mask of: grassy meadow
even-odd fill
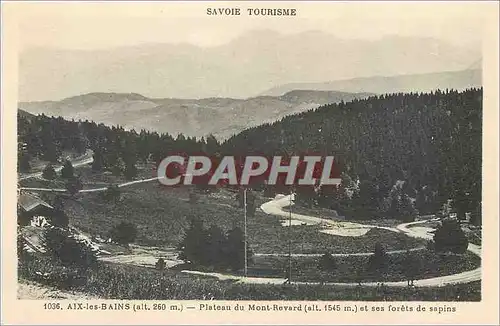
[[[193,276],[171,271],[161,272],[153,269],[107,263],[101,263],[95,269],[82,272],[59,266],[47,257],[33,256],[19,260],[19,277],[64,290],[76,291],[106,299],[165,300],[303,300],[326,301],[344,300],[375,301],[481,301],[481,282],[435,288],[390,288],[383,285],[376,287],[357,286],[353,287],[314,285],[275,285],[239,284],[232,281],[218,281],[212,278]],[[40,272],[43,276],[37,275],[35,271]]]

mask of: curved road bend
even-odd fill
[[[396,228],[362,224],[358,223],[339,221],[294,213],[292,211],[292,219],[301,221],[306,223],[317,224],[324,224],[337,227],[358,229],[361,228],[367,228],[369,229],[374,228],[383,229],[395,232],[400,232],[400,230]],[[267,214],[283,217],[290,218],[290,211],[284,211],[283,208],[289,206],[290,202],[294,200],[294,195],[286,195],[288,196],[281,197],[277,199],[274,199],[261,205],[261,209]]]
[[[452,284],[458,284],[467,283],[480,280],[482,275],[481,266],[476,269],[455,274],[424,279],[414,280],[414,285],[418,287],[439,287]],[[185,270],[184,273],[215,277],[221,280],[234,280],[242,283],[265,284],[282,284],[287,280],[283,278],[242,277],[217,273],[206,273],[195,271],[189,271]],[[425,223],[433,220],[425,220],[401,224],[396,227],[397,232],[402,232],[411,237],[425,239],[432,239],[433,234],[428,232],[429,228],[409,228],[409,226]],[[289,205],[290,199],[289,195],[285,197],[267,202],[261,206],[264,212],[270,214],[287,217],[290,213],[283,211],[282,208]],[[292,218],[306,222],[311,222],[331,224],[335,221],[332,221],[315,217],[297,214],[292,214]],[[358,283],[318,282],[293,282],[293,284],[326,285],[347,286],[351,287],[358,286]],[[384,285],[392,287],[408,287],[406,280],[397,282],[383,282]],[[468,250],[477,256],[481,256],[481,247],[473,244],[469,243]],[[365,286],[378,286],[380,282],[370,282],[361,284]],[[394,230],[394,228],[384,228],[387,229]],[[373,226],[365,225],[368,228]],[[352,254],[344,254],[347,256]]]
[[[87,150],[86,153],[79,157],[78,157],[71,161],[73,166],[73,167],[77,167],[92,163],[93,161],[93,151],[91,150]],[[40,172],[32,173],[20,176],[18,181],[32,178],[37,178],[41,177],[43,172],[41,170]],[[53,168],[57,172],[61,171],[63,166],[59,166]]]
[[[414,286],[429,287],[443,286],[449,284],[469,283],[474,281],[481,280],[481,267],[473,270],[450,275],[418,280],[414,282]],[[370,225],[348,222],[341,222],[345,226],[356,228],[377,228],[389,230],[395,232],[402,232],[411,237],[425,239],[432,239],[433,235],[425,228],[409,228],[409,226],[436,220],[433,219],[400,224],[395,228]],[[194,271],[182,271],[182,272],[199,275],[212,276],[222,280],[226,279],[230,279],[245,283],[264,284],[282,284],[287,280],[283,278],[277,278],[241,277],[216,273],[206,273]],[[272,200],[261,205],[261,208],[265,213],[282,217],[289,217],[290,213],[282,209],[290,204],[290,195],[281,198]],[[311,223],[338,226],[339,222],[300,214],[292,213],[292,219]],[[321,284],[345,286],[357,286],[359,283],[330,283],[308,282],[294,282],[294,284]],[[118,187],[123,187],[135,184],[153,181],[158,179],[158,176],[153,178],[137,180],[119,184]],[[32,188],[19,188],[25,190],[61,192],[66,192],[66,189]],[[473,244],[469,243],[468,250],[479,257],[481,256],[481,247]],[[399,282],[385,282],[384,284],[388,286],[401,287],[407,287],[407,281],[401,281]],[[100,187],[102,188],[85,189],[78,191],[81,193],[105,191],[108,187]],[[90,163],[94,160],[90,157],[75,163],[74,167]],[[353,256],[367,255],[369,253],[355,253],[351,254],[338,254],[336,255]],[[376,286],[380,283],[371,282],[362,284],[368,286]],[[41,172],[26,176],[23,178],[41,176]]]

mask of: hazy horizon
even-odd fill
[[[347,38],[340,35],[336,35],[329,31],[325,31],[318,29],[305,30],[291,33],[265,28],[251,30],[246,30],[239,34],[220,43],[214,44],[203,44],[203,42],[197,42],[188,40],[182,41],[166,41],[148,42],[129,44],[125,44],[92,48],[70,48],[57,45],[31,45],[21,50],[20,53],[28,52],[32,50],[41,49],[46,49],[62,51],[89,52],[98,52],[119,49],[142,47],[149,47],[169,45],[174,46],[188,46],[203,49],[211,49],[227,45],[241,38],[246,37],[251,34],[269,35],[271,33],[281,37],[302,35],[320,33],[328,34],[333,39],[339,41],[377,42],[386,39],[406,39],[410,38],[417,39],[426,39],[439,41],[447,43],[451,45],[478,51],[481,42],[480,38],[470,41],[470,43],[457,43],[441,38],[423,35],[402,35],[394,33],[388,33],[376,37],[370,38],[357,37],[353,38]]]
[[[162,100],[166,99],[179,100],[200,100],[219,99],[242,100],[247,100],[255,98],[268,96],[275,97],[279,95],[272,95],[266,94],[274,89],[270,88],[260,94],[239,97],[235,96],[227,96],[219,97],[215,96],[199,97],[184,97],[180,96],[174,97],[163,97],[147,96],[140,92],[127,92],[105,91],[96,91],[80,93],[75,93],[75,94],[59,98],[39,100],[19,100],[18,103],[52,102],[57,102],[76,97],[94,94],[122,94],[139,95],[152,100]],[[327,80],[315,82],[311,82],[310,84],[320,84],[322,83],[327,84],[339,82],[347,82],[357,80],[376,78],[385,78],[413,76],[438,74],[443,73],[450,73],[461,72],[468,69],[462,69],[464,70],[444,71],[438,71],[429,73],[415,74],[382,75],[374,75],[335,80]],[[324,89],[316,89],[302,88],[298,86],[297,87],[283,93],[283,95],[290,92],[299,91],[310,91],[327,93],[329,92],[350,93],[354,94],[359,93],[372,93],[373,95],[386,94],[384,93],[375,93],[368,91],[364,92],[360,91],[330,90]],[[300,85],[300,82],[292,82],[278,85],[274,88],[278,88],[281,86],[294,85]],[[483,69],[474,67],[469,70],[481,70]]]
[[[92,92],[136,93],[152,98],[187,98],[194,99],[215,97],[248,98],[284,84],[326,82],[376,76],[391,76],[465,70],[481,58],[483,23],[489,12],[488,2],[483,5],[468,3],[313,3],[278,2],[154,3],[85,3],[33,3],[7,4],[7,9],[14,9],[20,21],[18,33],[19,53],[19,101],[57,100]],[[238,7],[242,8],[257,7],[297,8],[298,17],[214,17],[205,15],[207,7]]]
[[[266,2],[200,3],[173,3],[120,3],[116,5],[112,3],[21,3],[14,6],[20,18],[19,35],[19,46],[22,50],[38,46],[45,46],[66,49],[102,49],[120,46],[131,46],[150,43],[186,43],[204,47],[209,47],[225,44],[249,31],[257,29],[271,30],[286,34],[293,34],[313,30],[318,30],[343,39],[375,40],[386,35],[392,35],[416,37],[430,37],[465,47],[480,45],[484,19],[489,7],[488,3],[483,4],[462,2],[438,3],[325,3]],[[214,17],[205,15],[206,7],[239,7],[243,9],[250,7],[293,7],[298,9],[298,17]]]

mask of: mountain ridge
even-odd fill
[[[439,89],[450,89],[463,90],[482,86],[482,69],[464,69],[466,70],[437,72],[426,74],[408,74],[392,76],[385,76],[381,75],[377,76],[365,77],[314,83],[292,83],[280,85],[269,89],[260,94],[266,96],[278,96],[284,92],[288,92],[293,89],[316,90],[323,90],[327,91],[333,89],[340,91],[355,92],[364,91],[379,94],[403,92],[427,92]],[[473,67],[477,65],[473,63]]]
[[[186,44],[153,44],[94,50],[66,50],[46,48],[32,48],[21,53],[19,63],[19,98],[23,101],[34,101],[66,98],[74,94],[97,92],[137,92],[149,98],[165,98],[172,97],[185,99],[217,97],[246,98],[260,94],[267,89],[293,81],[316,82],[354,78],[364,76],[426,73],[466,69],[481,56],[480,51],[431,38],[413,37],[387,37],[374,40],[342,39],[320,31],[293,34],[267,33],[244,34],[222,45],[211,47],[203,47]]]
[[[200,137],[213,134],[219,138],[226,138],[247,128],[278,120],[288,115],[309,110],[328,103],[335,103],[368,97],[375,94],[367,93],[354,93],[331,91],[293,90],[281,96],[259,96],[246,99],[216,98],[195,99],[149,98],[137,93],[90,93],[66,98],[60,101],[20,102],[19,109],[35,114],[44,114],[79,120],[93,120],[97,122],[114,125],[118,124],[126,128],[139,130],[143,129],[174,134],[181,134]]]

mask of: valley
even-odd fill
[[[163,133],[168,133],[174,136],[181,134],[192,137],[205,137],[211,134],[220,139],[225,139],[251,126],[255,126],[276,121],[288,115],[314,109],[325,104],[364,98],[374,94],[359,92],[352,93],[332,91],[294,90],[282,95],[276,96],[262,96],[245,99],[219,98],[193,99],[158,98],[148,98],[139,94],[113,93],[93,93],[67,98],[60,101],[28,102],[20,102],[19,108],[33,114],[44,114],[50,116],[61,116],[67,119],[84,120],[90,119],[96,122],[111,125],[120,125],[127,129],[139,131],[143,129]]]
[[[426,251],[424,243],[413,238],[432,239],[431,228],[413,228],[413,225],[428,224],[428,220],[396,225],[392,227],[371,225],[369,220],[355,223],[296,214],[283,211],[283,207],[293,210],[293,196],[278,196],[274,198],[261,198],[262,205],[248,224],[248,240],[254,252],[248,276],[234,275],[183,269],[184,263],[176,257],[179,253],[174,246],[181,240],[177,236],[181,234],[190,214],[200,215],[205,221],[222,227],[229,225],[241,225],[241,211],[234,200],[234,193],[222,190],[212,195],[200,195],[196,203],[190,203],[189,196],[190,190],[180,189],[174,190],[166,189],[153,178],[119,184],[125,196],[120,199],[126,206],[118,210],[116,203],[110,204],[100,198],[97,193],[102,192],[107,188],[82,189],[78,196],[64,201],[64,208],[69,214],[74,231],[87,238],[103,239],[102,230],[121,220],[134,221],[139,227],[139,234],[148,234],[148,238],[139,237],[136,244],[123,247],[96,242],[101,251],[99,260],[109,264],[130,266],[126,268],[155,268],[155,264],[159,258],[165,259],[166,267],[173,273],[188,274],[195,278],[200,277],[216,278],[219,282],[231,280],[241,283],[260,284],[281,284],[287,281],[287,246],[292,245],[293,272],[294,284],[330,286],[358,286],[377,287],[381,283],[364,280],[351,268],[366,264],[366,257],[373,255],[370,251],[375,243],[381,243],[388,249],[387,254],[396,258],[391,260],[397,268],[406,251],[423,251],[425,261],[433,271],[427,271],[423,280],[417,280],[415,284],[421,287],[438,287],[480,281],[480,261],[474,255],[480,256],[480,247],[469,244],[472,256],[459,257],[458,261],[452,257],[446,259],[449,271],[445,271],[443,258]],[[337,258],[338,271],[334,274],[320,272],[316,266],[318,259],[326,252]],[[398,274],[393,270],[382,283],[390,287],[407,287],[403,270]],[[88,167],[80,165],[81,175],[95,183],[105,176],[87,171]],[[305,224],[287,227],[287,217]],[[160,200],[153,203],[144,202],[155,192]],[[140,170],[140,176],[154,172],[144,165]],[[165,214],[161,217],[146,210],[150,207]],[[353,234],[349,229],[368,229],[363,234]],[[153,220],[137,220],[137,217],[153,215]],[[23,180],[41,178],[37,173]],[[323,233],[321,242],[316,242],[319,231]],[[153,230],[163,230],[163,234],[154,233]],[[141,213],[135,212],[132,207],[138,207]],[[182,228],[171,228],[175,223]],[[140,194],[147,190],[148,196]],[[113,182],[125,181],[118,178]],[[324,232],[336,229],[342,231]],[[274,246],[269,239],[277,242]],[[134,198],[139,201],[130,202]],[[175,216],[183,216],[176,220]],[[279,219],[285,219],[283,224]]]
[[[19,112],[19,169],[18,190],[21,198],[18,221],[19,269],[20,277],[62,290],[72,289],[93,296],[118,299],[137,298],[237,298],[241,299],[272,298],[271,288],[289,299],[334,298],[332,291],[341,288],[343,299],[376,298],[421,300],[431,293],[441,293],[432,300],[478,300],[481,279],[480,214],[477,210],[480,190],[477,180],[478,138],[477,124],[481,113],[481,90],[473,89],[462,92],[452,91],[423,94],[397,94],[360,98],[324,105],[316,109],[287,116],[271,123],[249,128],[225,140],[134,130],[83,120],[77,121]],[[337,155],[342,183],[338,186],[290,187],[260,183],[250,184],[247,189],[226,185],[209,186],[202,184],[188,186],[166,187],[158,181],[157,166],[164,157],[173,153],[204,153],[216,158],[224,155],[299,153],[305,150]],[[96,94],[79,97],[83,109],[107,96],[113,101],[130,101],[129,94]],[[293,102],[298,95],[303,102],[310,92],[286,93],[286,101]],[[65,245],[81,253],[65,255]],[[248,197],[246,214],[241,199],[243,193]],[[465,162],[461,169],[449,168]],[[132,101],[145,99],[137,94]],[[374,144],[379,144],[384,150],[375,149]]]

